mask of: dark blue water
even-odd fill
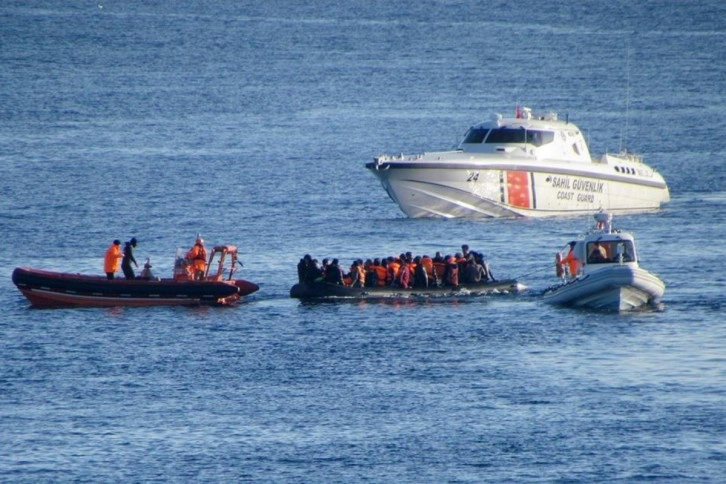
[[[720,482],[726,479],[726,403],[725,250],[726,4],[718,0],[695,2],[328,2],[102,2],[4,2],[0,9],[0,302],[0,474],[2,481],[446,481],[623,481]],[[643,264],[668,283],[663,310],[625,314],[596,313],[545,306],[539,296],[553,281],[553,253],[591,224],[589,219],[455,221],[406,219],[362,165],[382,152],[412,152],[452,147],[468,126],[497,112],[512,112],[517,103],[566,115],[587,133],[593,153],[634,149],[666,176],[673,199],[661,212],[617,217],[616,226],[636,232]],[[208,242],[240,245],[246,276],[262,289],[237,308],[190,308],[31,310],[9,279],[18,265],[75,272],[101,273],[103,253],[111,240],[138,237],[137,260],[150,257],[157,273],[170,274],[176,247],[190,247],[198,231]],[[487,253],[496,277],[518,277],[531,288],[524,295],[378,303],[303,304],[287,296],[303,253],[343,260],[400,253],[453,252],[463,243]]]

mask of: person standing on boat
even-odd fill
[[[107,279],[114,279],[115,272],[119,272],[120,262],[123,257],[120,245],[122,243],[118,240],[114,240],[105,253],[104,264],[104,272],[106,273]]]
[[[187,253],[186,257],[192,267],[193,275],[193,280],[202,280],[206,269],[206,264],[207,252],[202,237],[198,234],[193,247]]]
[[[301,283],[306,282],[310,282],[311,278],[312,266],[312,258],[309,254],[305,254],[303,258],[299,262],[297,266],[298,276],[298,282]]]
[[[123,251],[123,259],[121,265],[122,270],[127,280],[128,279],[135,279],[135,274],[133,269],[131,266],[131,262],[137,267],[139,267],[133,255],[133,250],[137,245],[137,239],[133,236],[131,240],[125,243]]]

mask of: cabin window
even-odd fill
[[[548,131],[537,131],[537,132],[539,136],[539,142],[537,146],[548,144],[554,141],[554,132]]]
[[[492,129],[485,143],[498,143],[502,144],[509,143],[524,143],[525,139],[525,130],[521,128],[517,128],[513,129],[509,128],[500,128],[496,129]]]
[[[463,142],[463,143],[474,144],[481,144],[489,130],[485,128],[471,128],[467,133]]]
[[[492,129],[485,142],[502,144],[513,143],[528,143],[539,147],[545,144],[551,143],[554,139],[554,132],[548,131],[532,130],[528,130],[521,128],[499,128]]]
[[[587,253],[587,264],[613,263],[619,263],[622,254],[622,262],[635,262],[633,243],[629,240],[616,240],[612,241],[589,242],[586,247]]]

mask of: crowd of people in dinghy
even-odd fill
[[[351,287],[379,287],[390,286],[404,288],[421,288],[446,286],[457,287],[462,284],[476,284],[496,281],[483,254],[469,250],[468,245],[462,245],[462,251],[452,255],[443,256],[438,251],[433,258],[427,255],[413,256],[411,252],[401,253],[398,257],[392,256],[369,259],[355,259],[346,272],[341,266],[338,259],[323,259],[321,264],[307,253],[297,265],[299,282],[306,283],[324,282]]]

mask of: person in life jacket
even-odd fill
[[[351,287],[364,287],[365,283],[365,274],[364,270],[363,265],[359,260],[355,260],[352,265],[350,271]]]
[[[365,287],[372,287],[376,286],[376,281],[377,275],[374,269],[374,260],[370,259],[366,259],[363,265],[364,270],[365,274]]]
[[[467,260],[463,257],[461,253],[457,252],[454,257],[454,261],[455,261],[458,267],[458,273],[460,276],[463,275]]]
[[[569,253],[558,263],[562,266],[567,267],[570,277],[574,278],[578,274],[580,265],[580,261],[575,256],[575,248],[576,242],[572,240],[569,244]]]
[[[390,255],[387,260],[387,267],[388,273],[387,280],[391,286],[397,285],[398,280],[398,275],[401,265],[399,260],[395,259]]]
[[[387,259],[385,258],[380,259],[376,258],[374,262],[373,268],[376,274],[375,279],[375,284],[379,287],[388,285],[388,276]]]
[[[398,272],[397,280],[398,284],[401,288],[407,288],[412,287],[411,265],[405,258],[402,262]]]
[[[433,279],[434,275],[433,265],[433,261],[431,257],[427,255],[423,255],[420,260],[420,263],[424,268],[426,272],[428,279]]]
[[[121,242],[118,240],[114,240],[105,253],[104,262],[104,271],[106,274],[108,279],[114,279],[115,273],[119,271],[121,259],[124,257],[120,246]]]
[[[444,283],[444,276],[446,272],[446,263],[442,261],[438,263],[434,258],[434,262],[432,263],[433,271],[433,275],[432,279],[438,287]]]
[[[455,258],[449,255],[446,259],[444,276],[443,279],[445,285],[449,286],[458,287],[459,285],[459,271],[457,262]]]
[[[194,280],[202,280],[206,269],[207,252],[202,237],[198,234],[194,246],[187,252],[186,257],[192,268],[192,275]]]

